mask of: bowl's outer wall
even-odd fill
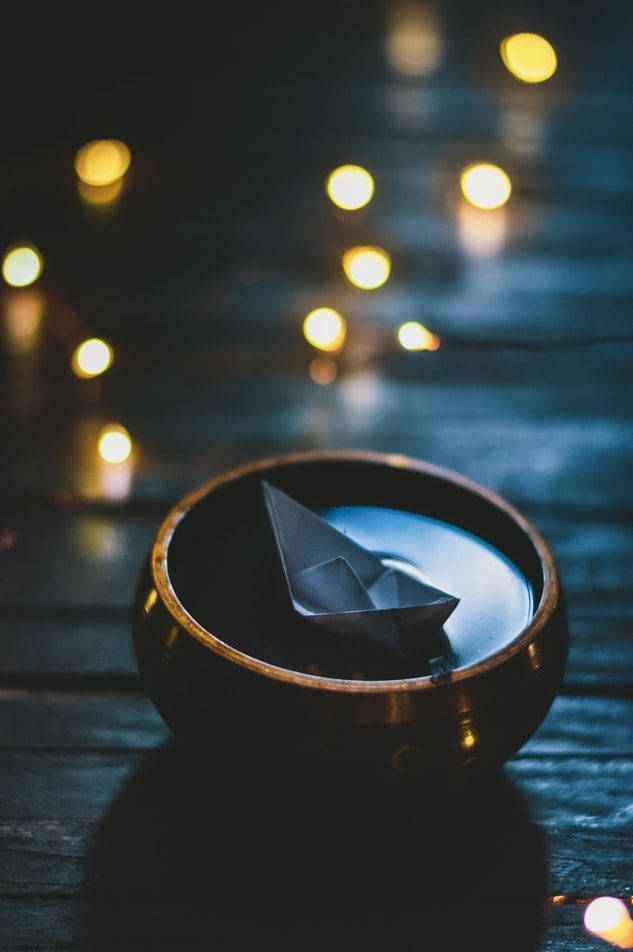
[[[207,750],[211,757],[216,746],[242,747],[266,745],[291,757],[293,752],[322,753],[381,766],[454,772],[502,764],[526,742],[544,718],[562,681],[567,651],[566,612],[560,597],[549,621],[526,646],[503,663],[461,683],[452,682],[450,676],[434,684],[431,690],[393,688],[378,692],[326,690],[278,680],[252,671],[209,649],[174,619],[156,591],[148,558],[139,583],[134,613],[134,642],[139,667],[158,710],[177,735],[197,739],[198,749]]]

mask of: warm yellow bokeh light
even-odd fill
[[[341,349],[344,343],[346,334],[346,323],[344,318],[334,309],[326,307],[320,307],[309,313],[303,321],[303,332],[306,339],[311,345],[320,350],[328,352],[335,352]]]
[[[108,463],[117,464],[124,462],[130,456],[132,449],[132,442],[129,434],[125,428],[118,424],[109,424],[102,429],[98,441],[98,450],[100,458]]]
[[[44,301],[38,289],[11,291],[3,298],[2,307],[6,340],[9,350],[17,354],[24,354],[36,350],[41,341],[42,333],[42,319],[44,307]]]
[[[78,179],[77,183],[78,191],[82,199],[88,204],[95,206],[106,206],[114,202],[120,194],[123,188],[123,178],[108,185],[98,186],[88,184]]]
[[[512,187],[509,177],[505,171],[496,165],[488,163],[476,163],[468,166],[461,173],[460,183],[462,192],[467,201],[477,208],[486,210],[498,208],[506,203],[511,193]]]
[[[624,949],[633,949],[633,925],[627,908],[621,900],[613,897],[601,897],[592,901],[585,910],[584,923],[588,931],[617,946]]]
[[[348,249],[343,255],[342,263],[345,274],[350,283],[363,290],[372,290],[381,286],[388,280],[391,270],[391,259],[387,252],[377,247],[361,246]]]
[[[24,287],[35,282],[42,272],[42,259],[36,248],[31,245],[23,245],[12,248],[5,254],[2,265],[3,277],[8,284],[15,287]]]
[[[546,81],[555,73],[557,66],[557,58],[554,48],[545,38],[537,34],[529,33],[517,33],[502,40],[500,44],[500,53],[503,61],[508,70],[518,79],[526,83],[538,83]]]
[[[85,144],[79,150],[75,158],[75,170],[80,180],[88,185],[97,186],[104,186],[109,185],[121,179],[128,169],[131,161],[131,153],[126,144],[118,140],[95,140]]]
[[[374,180],[368,171],[357,165],[344,165],[334,170],[328,177],[326,181],[326,192],[333,203],[344,210],[356,210],[366,205],[372,198],[374,191]]]
[[[434,351],[438,350],[440,346],[440,339],[420,323],[415,321],[409,321],[402,324],[397,331],[397,338],[399,343],[404,349],[412,351],[417,351],[421,350]]]
[[[71,367],[74,374],[81,378],[88,378],[96,376],[108,369],[112,362],[113,353],[109,344],[99,338],[92,338],[86,340],[79,345],[74,352],[71,359]]]

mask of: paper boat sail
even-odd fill
[[[264,499],[293,607],[301,615],[324,628],[358,643],[384,649],[403,657],[413,654],[425,654],[429,660],[446,656],[448,642],[441,628],[458,604],[458,598],[419,581],[403,571],[385,566],[379,558],[330,525],[311,511],[268,483],[262,482]]]

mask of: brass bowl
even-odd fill
[[[400,456],[352,451],[290,455],[256,462],[209,481],[179,502],[162,524],[140,580],[134,612],[134,639],[138,663],[156,706],[177,735],[191,739],[211,757],[219,747],[274,751],[286,757],[302,753],[340,757],[349,762],[453,774],[502,764],[525,743],[543,719],[561,682],[567,653],[566,617],[557,571],[548,546],[527,520],[501,498],[456,474]],[[249,566],[240,564],[240,552],[260,552],[261,559],[273,559],[252,527],[264,524],[260,481],[264,478],[314,509],[343,505],[376,505],[421,513],[461,527],[500,549],[523,573],[533,588],[535,609],[529,622],[508,646],[477,663],[434,680],[428,676],[377,680],[331,677],[294,670],[249,654],[235,637],[225,640],[229,622],[212,631],[200,624],[205,604],[222,601],[214,574],[226,580],[232,571],[240,578],[245,600],[255,583]],[[279,623],[273,613],[268,621],[272,630]]]

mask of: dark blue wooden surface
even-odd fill
[[[347,2],[301,10],[225,11],[203,27],[194,14],[144,22],[116,17],[99,27],[78,21],[20,22],[6,38],[1,240],[33,240],[45,257],[42,333],[32,350],[17,354],[7,327],[8,295],[2,303],[0,522],[0,936],[6,949],[284,948],[329,949],[599,949],[582,928],[583,903],[595,896],[633,894],[633,551],[631,485],[633,446],[631,210],[633,154],[629,11],[614,4],[597,12],[568,4],[447,4],[437,10],[443,57],[436,71],[422,79],[402,79],[388,66],[384,47],[390,7]],[[461,471],[504,494],[538,524],[555,550],[568,598],[571,627],[570,662],[562,693],[538,734],[486,790],[440,804],[348,783],[342,790],[290,769],[275,776],[249,764],[217,765],[211,776],[183,764],[137,678],[128,635],[128,613],[138,569],[162,514],[183,491],[236,463],[282,450],[350,446],[409,454]],[[459,170],[475,159],[498,161],[513,179],[505,240],[494,256],[478,257],[465,250],[459,238]],[[71,162],[82,141],[102,134],[123,137],[134,156],[121,196],[110,208],[89,208],[78,196]],[[322,304],[339,308],[349,321],[349,336],[333,385],[313,383],[300,323],[309,309]],[[506,73],[497,54],[500,37],[523,28],[547,34],[559,53],[559,71],[544,87],[524,87]],[[135,465],[129,493],[112,500],[100,482],[94,441],[102,422],[123,422],[134,439]],[[323,194],[325,174],[344,161],[371,168],[378,188],[370,207],[353,215],[337,212]],[[338,261],[346,246],[380,244],[393,254],[393,276],[384,289],[368,294],[347,286]],[[99,381],[77,381],[68,368],[74,340],[100,334],[115,347],[115,364]],[[398,324],[419,319],[443,339],[437,353],[405,354],[393,342]]]

